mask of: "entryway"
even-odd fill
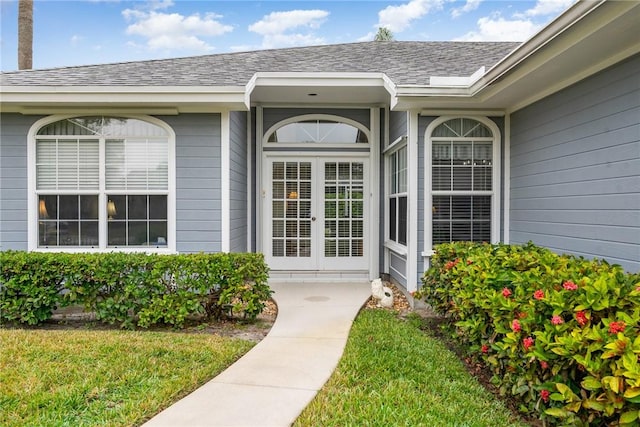
[[[368,233],[370,205],[369,174],[369,158],[361,155],[285,155],[279,153],[273,156],[267,155],[264,162],[263,225],[263,251],[271,270],[322,272],[327,271],[369,271],[369,241]]]

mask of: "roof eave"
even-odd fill
[[[249,110],[249,105],[244,87],[229,86],[225,87],[193,86],[60,86],[0,86],[0,112],[17,112],[25,114],[43,114],[72,112],[80,110],[84,112],[93,107],[102,111],[106,108],[116,110],[172,111],[178,112],[208,112],[224,110]]]

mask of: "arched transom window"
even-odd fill
[[[494,190],[494,144],[498,144],[496,140],[497,134],[485,124],[472,118],[454,118],[442,122],[434,128],[429,136],[431,148],[430,165],[431,177],[431,231],[432,245],[445,242],[460,241],[469,241],[488,242],[492,241],[495,210],[496,194]]]
[[[334,144],[368,143],[368,138],[365,131],[354,125],[336,120],[318,118],[295,121],[291,123],[285,124],[272,131],[267,138],[267,143],[311,143]]]
[[[159,125],[138,119],[115,117],[92,116],[63,119],[46,125],[37,130],[35,137],[35,191],[37,199],[37,248],[69,247],[96,248],[139,247],[167,247],[169,243],[168,217],[169,177],[169,132]]]

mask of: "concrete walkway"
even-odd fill
[[[249,352],[226,370],[206,384],[153,418],[143,426],[149,427],[166,426],[287,426],[291,425],[332,374],[343,352],[353,319],[370,295],[371,290],[369,282],[354,283],[278,283],[270,285],[275,292],[273,296],[278,306],[278,316],[269,334]]]

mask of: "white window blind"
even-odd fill
[[[167,139],[111,139],[106,141],[106,190],[168,190],[168,166]]]
[[[53,139],[51,140],[38,140],[36,147],[36,186],[38,190],[96,190],[99,186],[99,144],[97,139]]]

